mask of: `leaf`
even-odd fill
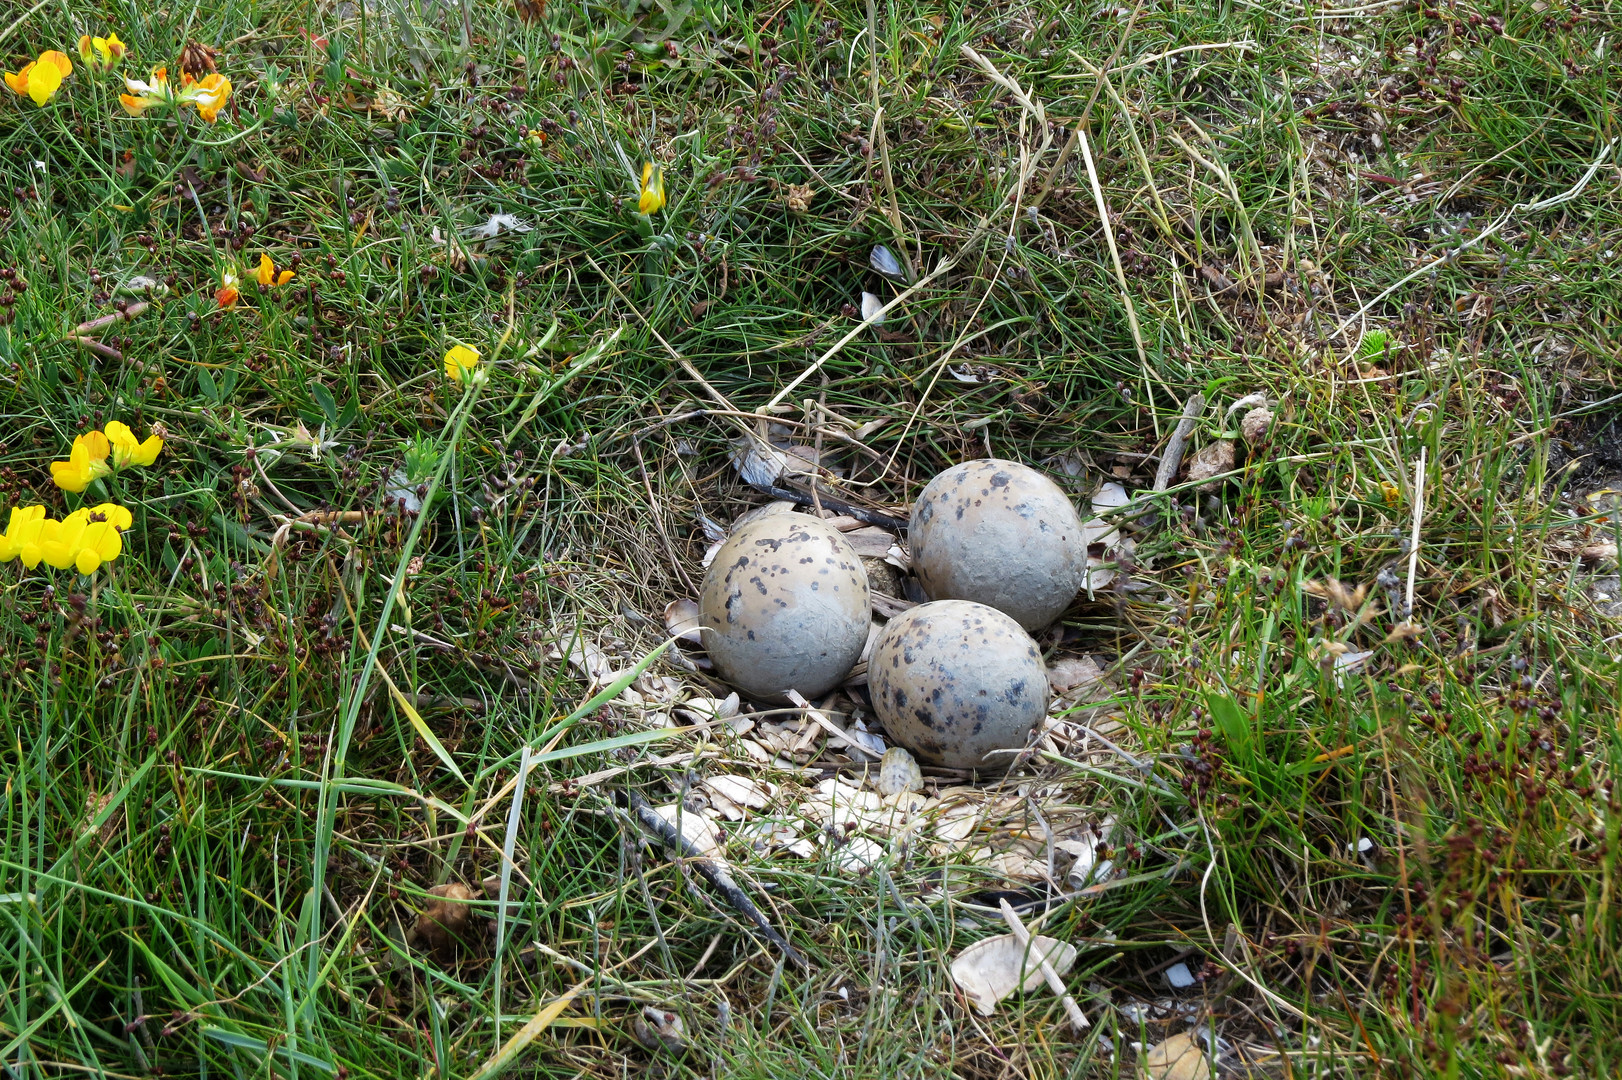
[[[398,689],[384,668],[380,664],[376,669],[383,679],[396,705],[407,718],[417,733],[456,777],[464,786],[467,782],[449,752],[426,724],[418,712]]]
[[[1013,934],[1004,934],[979,941],[963,950],[951,965],[951,977],[982,1016],[991,1016],[997,1003],[1019,990],[1028,993],[1046,985],[1038,957],[1045,956],[1056,972],[1062,976],[1073,966],[1077,953],[1074,946],[1046,936],[1032,936],[1029,954]]]
[[[337,1066],[319,1058],[279,1045],[273,1051],[267,1042],[244,1034],[210,1026],[204,1026],[200,1029],[202,1034],[224,1045],[253,1052],[263,1059],[274,1055],[303,1066],[313,1068],[329,1074],[336,1074]]]
[[[554,1023],[571,1002],[591,984],[589,980],[574,986],[558,999],[539,1011],[535,1016],[509,1038],[505,1044],[479,1067],[469,1080],[489,1080],[506,1070],[529,1045],[544,1031]]]
[[[1210,1080],[1211,1070],[1204,1050],[1192,1032],[1183,1032],[1167,1039],[1147,1051],[1144,1058],[1144,1070],[1147,1080]]]
[[[1226,740],[1230,750],[1237,755],[1241,754],[1247,763],[1252,759],[1251,744],[1253,732],[1251,720],[1231,698],[1213,693],[1206,696],[1214,723]]]
[[[206,368],[197,368],[199,386],[203,394],[213,402],[218,405],[222,399],[219,388],[211,372]]]
[[[339,409],[331,392],[322,383],[315,382],[310,385],[311,396],[329,423],[336,426],[339,416]]]

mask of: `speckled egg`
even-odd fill
[[[921,760],[931,764],[990,773],[1006,772],[1015,755],[993,751],[1021,750],[1046,713],[1049,689],[1044,663],[1035,641],[1012,617],[987,605],[961,600],[943,600],[918,605],[891,619],[876,641],[868,662],[869,690],[876,713],[892,742],[909,749]]]
[[[799,513],[777,513],[745,523],[724,541],[707,570],[700,597],[699,627],[702,641],[719,674],[745,694],[762,701],[783,702],[789,689],[813,698],[843,682],[865,645],[871,618],[869,585],[859,556],[839,532],[818,519]]]
[[[986,604],[1010,615],[1028,631],[1047,626],[1066,609],[1084,583],[1087,567],[1086,539],[1081,520],[1066,494],[1051,480],[1032,468],[1010,461],[983,459],[956,465],[933,478],[916,501],[911,514],[908,542],[916,573],[931,600],[964,599]]]

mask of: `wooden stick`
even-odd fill
[[[672,851],[691,865],[722,894],[733,909],[744,915],[759,934],[800,967],[809,970],[810,964],[770,923],[733,879],[723,863],[704,856],[692,841],[683,835],[676,826],[658,815],[642,796],[632,789],[620,793],[624,806],[631,810],[642,827],[655,835]]]
[[[1038,960],[1042,972],[1051,990],[1061,998],[1062,1004],[1073,1026],[1079,1031],[1090,1027],[1090,1023],[1082,1012],[1072,996],[1067,992],[1063,981],[1045,955],[1031,948],[1031,935],[1005,897],[999,901],[1004,920],[1012,934],[1028,952]]]
[[[1180,467],[1187,442],[1192,434],[1195,425],[1204,408],[1203,394],[1196,393],[1186,403],[1181,418],[1168,441],[1157,470],[1154,488],[1157,492],[1164,491],[1170,486]]]

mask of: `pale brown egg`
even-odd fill
[[[931,600],[962,599],[986,604],[1010,615],[1028,631],[1049,625],[1069,606],[1087,577],[1086,531],[1070,499],[1051,479],[1033,469],[1011,461],[984,458],[954,466],[934,477],[914,503],[907,540],[915,571]]]
[[[724,541],[706,573],[700,597],[699,628],[702,643],[721,676],[751,698],[782,703],[790,689],[810,698],[841,684],[861,654],[871,620],[870,588],[859,556],[837,530],[806,514],[783,512],[746,522]]]
[[[1041,654],[1034,640],[1013,618],[987,605],[948,599],[919,605],[891,619],[876,641],[868,662],[869,689],[876,713],[891,741],[912,751],[922,762],[986,773],[1004,773],[1027,742],[1047,711],[1049,687]]]

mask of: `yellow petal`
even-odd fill
[[[88,575],[102,564],[115,560],[122,551],[122,540],[119,531],[107,522],[97,522],[87,526],[80,538],[75,560],[78,572]]]
[[[260,287],[270,287],[273,283],[275,274],[274,265],[268,254],[262,253],[256,275]]]
[[[138,446],[138,441],[131,429],[121,422],[114,421],[106,424],[103,432],[110,444],[114,468],[120,469],[128,467]]]
[[[41,64],[54,64],[63,79],[71,75],[74,68],[69,57],[63,52],[52,50],[41,54],[37,62]]]
[[[656,168],[651,162],[644,165],[642,187],[638,207],[641,214],[650,215],[660,210],[665,205],[665,200],[662,168]]]
[[[89,509],[86,520],[97,519],[103,519],[116,528],[121,530],[130,528],[133,521],[133,515],[128,508],[112,503],[104,503]]]
[[[295,276],[294,271],[289,269],[280,271],[277,277],[275,284],[279,286],[285,284]]]
[[[55,63],[44,62],[42,57],[42,62],[37,62],[29,75],[27,93],[37,106],[43,107],[56,93],[63,81],[62,71]]]
[[[153,434],[138,445],[132,459],[134,464],[145,467],[153,464],[161,452],[163,445],[163,440],[160,436]]]
[[[26,95],[28,91],[28,84],[31,73],[35,65],[31,62],[16,73],[5,73],[4,78],[7,85],[15,92],[20,95]]]
[[[89,474],[87,461],[71,459],[65,462],[61,461],[52,462],[50,467],[54,484],[62,490],[76,493],[84,491],[92,479]]]
[[[17,557],[26,539],[38,532],[45,515],[45,508],[42,504],[24,507],[15,506],[11,508],[7,529],[0,536],[0,562],[5,562]]]
[[[467,346],[458,344],[447,351],[444,357],[444,363],[447,376],[458,381],[464,381],[477,365],[480,358],[478,351]]]
[[[40,545],[41,556],[47,564],[57,569],[67,569],[74,565],[81,539],[87,526],[86,521],[75,514],[60,522],[55,530],[45,530],[52,534],[48,538],[42,534]]]
[[[42,547],[53,539],[61,524],[48,518],[37,522],[18,539],[18,553],[25,566],[31,570],[38,565],[42,557]]]
[[[232,88],[228,78],[218,73],[211,73],[201,80],[194,83],[188,79],[186,88],[182,93],[182,102],[194,104],[201,117],[211,123],[215,121],[220,110],[229,100]]]
[[[95,61],[95,53],[91,36],[82,35],[79,40],[78,46],[81,62],[87,66],[91,66]]]
[[[147,97],[138,97],[124,92],[119,98],[121,104],[129,115],[139,117],[145,110],[155,103],[154,99]]]
[[[88,576],[98,568],[102,561],[98,552],[88,547],[82,547],[75,554],[75,567],[80,574]]]
[[[105,44],[106,54],[110,64],[120,63],[127,51],[127,45],[119,39],[115,33],[111,33],[104,42],[97,38],[96,45],[99,52]]]
[[[98,461],[105,461],[110,451],[111,445],[106,435],[98,431],[90,431],[76,438],[74,445],[75,452],[82,445],[90,459]]]

